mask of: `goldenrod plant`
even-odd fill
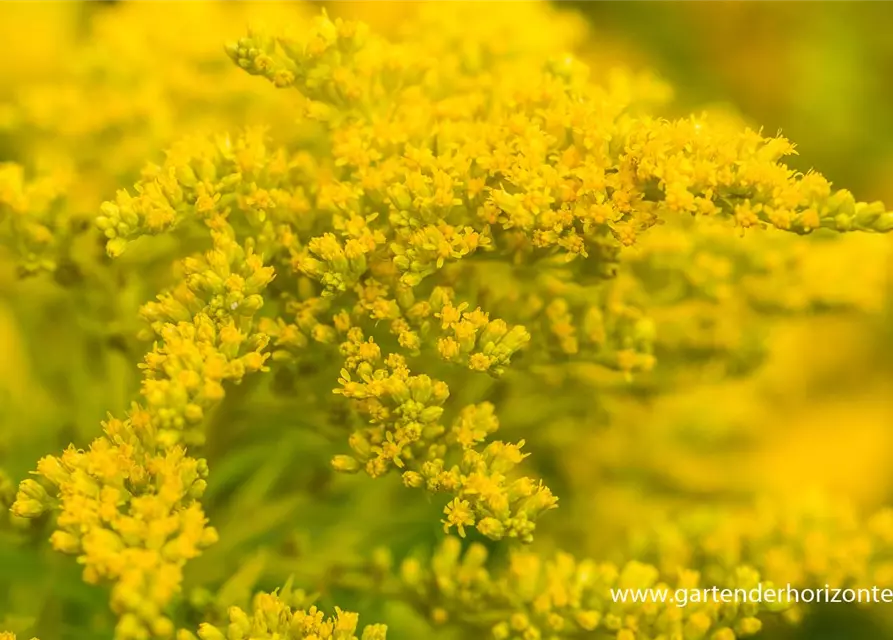
[[[817,353],[801,348],[779,364],[778,334],[802,335],[838,321],[853,341],[851,357],[873,373],[855,392],[839,374],[831,380],[867,408],[889,389],[868,345],[880,341],[893,212],[783,163],[795,145],[720,112],[665,118],[669,89],[656,76],[607,67],[580,16],[544,3],[395,5],[371,14],[368,6],[177,4],[124,4],[40,9],[71,29],[66,61],[45,60],[32,77],[14,77],[4,106],[0,206],[3,267],[0,336],[9,353],[1,389],[9,400],[0,441],[3,558],[33,574],[0,582],[0,621],[14,637],[196,640],[447,638],[513,640],[616,637],[620,640],[734,640],[799,622],[811,611],[801,603],[639,602],[615,598],[617,589],[892,587],[893,514],[877,501],[783,495],[721,460],[780,440],[782,398],[794,402],[796,377],[783,367],[824,369]],[[232,27],[260,17],[241,34]]]

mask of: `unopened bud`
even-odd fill
[[[335,455],[331,462],[332,466],[336,471],[344,473],[357,473],[360,469],[360,464],[354,457],[347,455]]]

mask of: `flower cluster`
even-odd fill
[[[860,518],[850,506],[814,497],[791,504],[763,504],[737,511],[723,509],[703,510],[657,523],[648,531],[642,531],[635,536],[629,550],[635,557],[655,561],[663,574],[671,575],[688,566],[698,566],[709,584],[724,584],[742,566],[752,566],[776,585],[792,584],[806,587],[849,586],[856,588],[886,587],[893,584],[893,565],[890,561],[890,546],[893,541],[893,512],[883,508],[867,518]],[[802,605],[795,604],[784,615],[796,621],[804,615]]]
[[[269,76],[284,72],[310,79],[298,85],[335,130],[334,160],[357,185],[342,184],[342,208],[357,207],[362,194],[373,203],[390,201],[392,234],[396,232],[395,265],[413,283],[431,273],[433,259],[450,260],[477,252],[481,242],[462,240],[468,232],[490,233],[489,225],[499,228],[494,247],[511,251],[550,249],[569,256],[584,255],[601,240],[629,247],[638,235],[672,213],[728,216],[741,228],[767,225],[803,234],[825,227],[837,230],[889,231],[893,220],[880,203],[860,204],[847,191],[834,191],[820,174],[799,175],[778,161],[794,149],[785,138],[767,138],[719,119],[700,117],[669,122],[630,114],[621,98],[590,84],[573,59],[546,65],[539,75],[525,69],[528,82],[520,92],[512,75],[486,86],[474,71],[460,79],[393,67],[392,60],[402,49],[359,35],[362,31],[349,23],[321,18],[312,42],[299,46],[287,38],[276,40],[254,34],[227,49],[234,60],[248,71]],[[399,222],[408,217],[422,222],[418,231]],[[412,64],[435,64],[422,55]],[[393,158],[393,148],[403,149],[403,157]],[[436,138],[437,156],[427,145]],[[343,106],[341,118],[330,114]]]
[[[175,630],[164,610],[180,590],[183,564],[217,539],[197,501],[206,486],[207,462],[187,456],[184,447],[202,443],[205,413],[220,403],[224,395],[223,382],[240,382],[246,374],[264,369],[266,336],[253,332],[253,316],[264,303],[260,293],[273,277],[273,270],[253,251],[257,241],[249,237],[240,245],[235,230],[220,213],[203,215],[201,195],[187,193],[188,203],[196,213],[192,216],[207,225],[214,246],[207,253],[183,259],[177,270],[182,282],[144,307],[143,314],[159,340],[143,361],[142,405],[135,404],[126,419],[108,418],[103,433],[86,452],[71,447],[60,457],[49,456],[38,462],[37,473],[56,491],[54,497],[36,480],[22,481],[12,511],[22,517],[35,517],[51,507],[61,510],[51,542],[59,551],[79,555],[87,582],[112,582],[112,608],[120,617],[116,633],[118,638],[169,637]],[[198,185],[191,171],[190,161],[215,175],[217,169],[202,151],[184,158],[172,153],[166,167],[147,172],[146,182],[138,186],[138,199],[121,192],[116,203],[106,205],[98,223],[109,239],[109,252],[120,253],[124,239],[156,230],[154,212],[172,209],[171,199],[183,204],[183,185]],[[252,140],[251,136],[230,155],[211,156],[223,167]],[[143,219],[128,207],[135,199],[138,211],[151,212]],[[199,189],[214,188],[209,179]],[[253,208],[245,203],[248,222]],[[250,164],[250,154],[238,156]],[[239,186],[232,178],[225,184]]]
[[[394,466],[402,470],[405,486],[452,494],[455,498],[445,508],[445,531],[454,526],[464,538],[466,526],[476,526],[481,533],[493,539],[508,537],[530,541],[537,517],[558,504],[548,488],[526,477],[510,480],[508,473],[527,456],[521,452],[524,442],[510,444],[497,440],[477,449],[499,426],[492,404],[468,405],[461,410],[450,430],[440,422],[450,390],[447,385],[426,375],[412,375],[403,357],[394,353],[386,357],[381,368],[375,368],[381,359],[380,349],[372,339],[365,341],[359,328],[351,328],[340,350],[347,356],[337,393],[353,400],[359,412],[369,420],[371,426],[353,433],[349,440],[354,456],[337,456],[332,463],[337,470],[356,471],[362,466],[369,476],[378,477]],[[499,347],[508,350],[513,342],[503,323],[490,322],[477,310],[484,324],[481,340],[489,338],[485,351],[495,355]],[[441,314],[445,323],[453,316],[460,318],[461,311],[451,306],[444,306]],[[474,345],[474,322],[464,319],[450,324],[460,327],[467,326],[471,332],[470,341]],[[458,464],[450,464],[447,459],[459,456]],[[489,328],[498,325],[496,332]]]
[[[334,617],[327,617],[315,605],[306,610],[293,607],[290,584],[280,592],[259,593],[254,597],[253,610],[250,615],[238,607],[230,607],[228,612],[229,624],[225,626],[217,626],[207,623],[201,624],[197,636],[202,640],[247,640],[251,639],[312,640],[386,640],[387,627],[380,624],[366,626],[359,637],[356,635],[359,615],[336,608]],[[177,640],[197,640],[195,635],[184,630],[177,635]]]
[[[405,487],[438,495],[444,533],[530,544],[540,518],[559,504],[549,486],[562,474],[523,450],[535,438],[539,446],[575,447],[608,410],[635,395],[634,379],[657,389],[685,387],[691,361],[755,361],[755,327],[771,314],[876,307],[875,281],[847,269],[834,288],[818,267],[848,245],[833,232],[883,233],[893,230],[893,215],[879,203],[860,203],[815,172],[797,173],[780,161],[794,146],[713,114],[667,121],[643,113],[661,86],[621,72],[594,79],[579,57],[559,50],[581,44],[579,22],[538,4],[521,8],[556,27],[522,34],[506,11],[472,22],[432,4],[387,40],[360,23],[321,14],[297,35],[256,28],[224,49],[236,66],[289,92],[254,102],[248,78],[231,79],[186,35],[148,29],[142,44],[99,19],[99,49],[71,73],[70,104],[91,100],[94,79],[119,74],[121,88],[150,73],[143,93],[72,120],[60,139],[65,149],[121,129],[132,132],[139,153],[174,134],[174,105],[183,105],[183,122],[201,120],[203,109],[219,108],[203,124],[239,128],[241,134],[195,134],[171,144],[163,161],[146,165],[134,186],[97,207],[96,228],[121,274],[157,259],[169,266],[140,312],[148,345],[140,365],[139,398],[123,418],[109,416],[92,444],[40,459],[35,476],[21,482],[10,512],[25,519],[55,512],[51,546],[78,559],[87,583],[110,585],[117,640],[247,640],[253,638],[385,640],[383,624],[357,631],[357,615],[337,609],[331,618],[284,590],[256,595],[251,611],[235,606],[191,632],[178,619],[186,565],[218,540],[202,502],[222,461],[210,454],[233,387],[266,372],[310,427],[335,436],[333,470],[376,478],[399,472]],[[528,548],[510,545],[508,567],[490,572],[484,546],[447,537],[428,564],[407,558],[390,589],[437,625],[454,624],[471,638],[538,640],[606,633],[622,640],[732,640],[759,632],[761,606],[705,603],[689,607],[613,602],[610,589],[709,585],[748,588],[764,582],[887,582],[891,516],[880,513],[863,533],[845,513],[750,512],[657,527],[650,538],[636,539],[619,563],[600,563],[561,553],[546,561]],[[20,165],[0,164],[0,238],[27,272],[57,268],[77,219],[54,179],[27,181]],[[61,119],[34,88],[12,107],[21,128],[46,144]],[[126,148],[118,154],[78,155],[78,171],[98,166],[114,185],[136,173]],[[176,72],[165,83],[145,68],[155,49]],[[295,486],[296,462],[283,482],[263,468],[256,486]],[[269,129],[242,127],[256,108],[269,109]],[[118,70],[107,51],[120,52],[128,67]],[[192,68],[211,69],[203,82],[192,82]],[[123,15],[134,21],[145,11],[129,4]]]
[[[476,543],[463,550],[457,538],[446,538],[429,562],[410,557],[401,563],[398,580],[404,596],[427,614],[436,625],[452,623],[497,640],[527,640],[533,638],[573,638],[596,632],[623,640],[677,637],[728,640],[753,635],[761,629],[761,622],[757,617],[764,605],[748,604],[697,603],[683,609],[671,603],[614,602],[611,589],[694,589],[706,583],[696,571],[681,571],[674,582],[664,581],[656,567],[635,561],[619,566],[587,560],[579,561],[569,554],[559,553],[547,561],[528,551],[513,551],[506,566],[491,571],[487,566],[487,550]],[[730,588],[750,589],[761,583],[755,570],[742,567],[721,584]]]
[[[537,348],[552,342],[559,353],[582,356],[626,372],[649,371],[654,367],[653,322],[641,308],[654,303],[623,284],[614,288],[603,283],[630,259],[621,247],[649,242],[642,233],[659,222],[678,227],[679,213],[724,218],[742,230],[760,225],[804,234],[825,227],[837,230],[888,231],[892,219],[879,203],[858,205],[848,192],[834,192],[819,174],[798,175],[778,161],[794,148],[783,138],[766,138],[727,119],[705,117],[668,122],[638,115],[626,93],[609,84],[605,89],[591,84],[573,58],[544,65],[542,75],[532,74],[528,58],[490,54],[503,73],[501,83],[484,82],[491,70],[475,66],[451,68],[449,73],[423,75],[393,64],[411,46],[421,46],[410,36],[391,46],[352,24],[322,18],[317,23],[317,35],[306,46],[256,33],[227,49],[238,65],[286,87],[276,74],[301,79],[296,85],[311,102],[307,111],[330,128],[337,177],[333,214],[353,216],[359,226],[340,243],[333,234],[312,240],[295,263],[300,270],[324,284],[329,296],[357,285],[365,268],[376,274],[374,318],[397,320],[403,346],[416,347],[420,341],[409,317],[402,323],[397,310],[402,290],[387,295],[386,273],[395,269],[401,277],[395,288],[415,286],[431,276],[448,283],[472,274],[479,279],[501,278],[500,293],[484,285],[478,294],[495,313],[502,297],[515,319],[545,324],[545,340],[534,341]],[[710,297],[726,302],[730,284],[742,282],[756,295],[767,296],[767,289],[749,275],[768,273],[767,252],[749,246],[738,250],[749,263],[729,273],[731,282],[720,287],[708,258],[686,263],[685,274]],[[735,307],[698,304],[696,299],[669,312],[684,318],[683,337],[690,336],[691,315],[705,317],[693,323],[718,328],[704,334],[705,348],[729,351],[741,340],[717,322],[736,316]],[[469,358],[448,335],[437,344],[446,359]],[[713,236],[726,234],[727,224],[716,224],[711,235],[684,226],[686,236],[709,244]],[[563,271],[556,258],[586,256],[585,266]],[[354,89],[320,88],[325,81],[346,82],[356,81]],[[418,53],[408,65],[441,64]],[[501,255],[516,267],[501,271],[492,254]],[[535,264],[536,281],[518,266]],[[531,81],[518,93],[515,74]],[[640,290],[644,277],[640,269],[631,286]],[[518,296],[525,300],[523,318],[518,318]],[[473,368],[486,366],[486,359],[475,356]],[[674,289],[679,299],[692,287]],[[794,289],[781,283],[775,291]],[[676,323],[670,316],[668,337]]]
[[[195,427],[201,424],[206,410],[214,406],[224,396],[223,381],[240,382],[246,374],[263,370],[267,354],[262,353],[269,338],[253,331],[252,315],[264,304],[260,293],[272,277],[272,268],[263,266],[262,259],[249,248],[245,251],[226,231],[214,232],[214,249],[200,258],[184,260],[184,285],[144,307],[143,316],[150,320],[161,341],[146,358],[143,367],[145,374],[142,391],[146,404],[155,416],[156,438],[161,446],[168,447],[182,441],[191,444],[201,444],[204,435]]]
[[[48,509],[58,509],[57,529],[51,537],[51,544],[56,550],[77,556],[84,569],[84,579],[90,583],[113,582],[111,606],[120,617],[116,632],[118,638],[165,637],[174,631],[173,623],[165,616],[165,607],[180,589],[183,564],[217,539],[215,530],[207,525],[207,519],[197,501],[206,487],[207,467],[206,462],[188,457],[180,446],[161,451],[151,444],[153,431],[150,412],[136,406],[125,420],[110,418],[104,425],[105,437],[97,438],[86,452],[71,447],[58,457],[48,456],[38,461],[37,472],[55,491],[51,497],[44,485],[33,479],[21,481],[12,511],[16,516],[34,518]]]
[[[697,512],[656,523],[633,536],[626,555],[642,559],[620,565],[575,559],[571,554],[559,553],[547,561],[536,553],[514,549],[505,566],[492,566],[486,548],[476,542],[464,548],[457,538],[446,538],[431,558],[407,557],[393,576],[387,570],[377,583],[379,589],[400,594],[439,626],[449,623],[484,633],[497,640],[574,637],[594,630],[621,640],[675,637],[731,640],[756,634],[763,627],[762,619],[777,614],[794,623],[803,617],[805,605],[787,602],[746,603],[694,602],[683,608],[673,603],[622,601],[612,595],[612,590],[635,589],[675,590],[714,587],[747,590],[789,584],[817,588],[828,584],[867,588],[891,585],[890,547],[892,518],[888,508],[860,520],[852,510],[817,498],[787,507],[767,503],[733,512],[712,510]]]

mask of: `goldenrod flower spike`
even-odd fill
[[[277,45],[274,39],[261,38],[256,45],[274,51],[297,73],[317,78],[313,88],[304,88],[305,97],[328,105],[326,120],[334,142],[335,165],[343,167],[342,187],[354,193],[337,207],[356,209],[360,193],[388,208],[394,262],[406,284],[413,285],[443,266],[445,260],[456,260],[485,248],[516,249],[518,242],[565,254],[587,256],[592,246],[608,239],[619,246],[631,246],[642,232],[675,214],[730,217],[742,228],[767,225],[803,234],[822,228],[882,232],[893,228],[893,216],[878,203],[857,203],[848,191],[834,191],[818,173],[797,174],[778,161],[794,149],[785,138],[766,138],[739,125],[706,117],[667,121],[632,114],[620,97],[589,82],[584,74],[568,73],[549,64],[538,72],[525,67],[524,84],[517,84],[522,69],[509,66],[504,77],[493,83],[484,68],[460,71],[464,84],[449,74],[406,77],[388,65],[389,55],[403,49],[372,37],[355,40],[356,27],[322,17],[305,48]],[[366,89],[346,104],[343,93],[315,89],[355,71],[354,58],[363,58],[364,81],[355,89]],[[245,43],[229,50],[241,65],[259,50]],[[453,111],[447,107],[454,101],[465,102],[467,111]],[[317,48],[332,58],[317,67]],[[388,155],[394,147],[402,149],[402,155]],[[502,231],[492,239],[493,225]],[[437,155],[430,148],[436,139]]]
[[[199,627],[197,635],[201,640],[252,640],[256,639],[307,640],[386,640],[387,626],[377,624],[366,626],[357,637],[358,614],[344,611],[336,607],[334,616],[328,617],[314,605],[307,610],[291,608],[290,603],[290,593],[287,586],[282,593],[260,593],[255,596],[251,615],[237,607],[230,607],[228,612],[229,624],[224,628],[205,623]],[[176,640],[196,640],[196,635],[181,630]]]
[[[591,77],[583,61],[560,51],[581,41],[580,23],[542,4],[518,5],[534,19],[476,4],[473,10],[497,14],[465,20],[467,8],[428,6],[390,41],[351,21],[319,15],[300,37],[254,29],[225,50],[238,67],[298,96],[299,107],[270,111],[271,129],[252,128],[235,135],[189,135],[171,147],[162,163],[147,165],[135,186],[102,205],[95,223],[114,259],[162,234],[176,236],[173,281],[140,311],[153,346],[143,359],[140,398],[124,418],[109,417],[94,443],[39,460],[34,478],[22,481],[10,512],[29,519],[55,510],[54,549],[77,556],[87,582],[110,584],[117,640],[196,639],[172,619],[186,563],[217,539],[200,503],[210,472],[201,452],[207,438],[207,420],[230,388],[254,373],[286,371],[306,358],[336,361],[340,370],[330,402],[351,408],[344,451],[332,460],[334,470],[377,477],[399,471],[406,487],[443,495],[441,524],[445,533],[530,543],[540,517],[559,503],[542,481],[522,474],[525,441],[494,440],[503,406],[453,393],[473,372],[499,378],[514,367],[557,384],[604,366],[626,374],[681,375],[658,367],[656,355],[736,357],[749,346],[746,319],[767,307],[784,310],[862,303],[810,285],[802,257],[774,231],[804,235],[824,230],[882,233],[893,230],[893,215],[879,203],[863,204],[816,173],[797,174],[780,161],[794,145],[712,116],[668,121],[642,114],[661,87],[624,76]],[[885,572],[845,525],[839,538],[853,556],[849,565],[829,563],[828,531],[808,532],[810,545],[794,551],[770,527],[730,540],[720,524],[715,530],[673,531],[639,546],[639,561],[600,564],[559,553],[549,560],[517,547],[503,572],[489,572],[484,547],[447,537],[428,567],[409,559],[401,567],[400,597],[426,610],[434,624],[458,623],[499,640],[575,637],[601,630],[622,640],[665,638],[731,640],[758,632],[763,606],[689,606],[613,602],[610,589],[718,584],[749,589],[769,578],[882,580]],[[0,165],[0,232],[25,272],[55,269],[66,255],[67,208],[60,207],[63,178],[28,180],[22,166]],[[288,587],[199,627],[201,640],[268,638],[357,640],[357,615],[336,609],[333,617],[293,601]],[[120,112],[122,122],[146,120],[157,137],[167,139],[166,101],[158,114],[136,99]],[[121,124],[107,113],[65,138],[69,146]],[[892,540],[888,513],[871,520],[870,551],[879,553]],[[215,76],[221,90],[183,103],[236,102],[246,95]],[[188,69],[203,66],[189,51],[190,42],[169,43]],[[753,228],[765,230],[756,244],[732,245],[734,233]],[[372,624],[358,640],[384,640],[385,627]],[[678,559],[662,547],[664,535],[682,543]],[[135,170],[124,160],[108,180]],[[751,557],[738,551],[745,542],[757,549]],[[122,148],[97,163],[106,169]],[[792,280],[771,285],[780,270]]]
[[[221,189],[231,189],[231,206],[241,206],[248,226],[262,218],[255,185],[248,185],[243,193],[236,194],[243,173],[253,177],[252,169],[263,171],[256,136],[250,132],[233,144],[224,137],[198,154],[181,156],[175,148],[164,167],[149,171],[136,192],[153,196],[152,210],[172,211],[176,201],[184,218],[164,217],[162,225],[119,216],[121,210],[108,205],[98,223],[108,232],[110,253],[119,253],[126,237],[163,231],[184,221],[205,223],[212,238],[212,249],[202,255],[185,258],[180,265],[181,283],[142,310],[158,340],[143,362],[142,404],[135,404],[125,419],[109,417],[102,435],[85,451],[71,447],[58,457],[47,456],[38,463],[37,473],[53,491],[53,495],[33,479],[22,482],[11,511],[18,516],[36,517],[48,509],[58,509],[57,530],[50,539],[54,549],[79,556],[88,583],[112,583],[111,607],[119,616],[116,639],[169,638],[175,630],[166,610],[180,590],[184,564],[217,539],[216,531],[209,526],[198,501],[206,486],[207,462],[187,456],[184,446],[198,446],[204,442],[203,419],[224,397],[224,382],[240,383],[245,375],[265,369],[267,336],[256,331],[254,317],[263,304],[262,292],[275,273],[254,250],[258,243],[252,236],[237,240],[235,229],[218,213],[204,207],[200,183],[189,169],[197,165],[206,180],[222,174]],[[214,167],[213,162],[236,171],[228,176]],[[184,187],[197,189],[184,200]],[[129,196],[119,194],[118,203],[128,202]]]
[[[753,604],[692,603],[685,608],[671,602],[615,602],[610,592],[623,589],[694,589],[706,586],[695,571],[682,571],[672,582],[662,580],[657,567],[637,562],[630,562],[622,566],[585,560],[579,561],[569,554],[558,553],[546,561],[535,553],[515,550],[506,565],[492,570],[488,566],[486,549],[475,542],[464,549],[457,538],[446,538],[429,561],[413,557],[405,559],[399,568],[398,587],[407,599],[418,604],[435,624],[453,623],[500,640],[525,640],[529,638],[565,638],[584,637],[595,632],[622,640],[645,638],[745,638],[758,632],[762,626],[756,615],[770,611],[784,610],[784,606],[769,607]],[[752,570],[741,568],[721,584],[731,589],[751,589],[760,584],[760,577]]]
[[[26,480],[21,483],[11,512],[24,517],[35,517],[49,509],[58,509],[57,528],[49,540],[56,550],[77,556],[84,569],[84,580],[90,583],[112,582],[111,607],[120,617],[116,632],[116,638],[169,637],[175,627],[165,614],[167,605],[180,589],[183,564],[216,540],[216,531],[210,527],[198,502],[206,486],[207,466],[205,462],[188,457],[182,448],[174,446],[165,450],[153,445],[154,429],[150,412],[136,406],[125,420],[110,418],[104,425],[104,436],[96,439],[87,451],[69,448],[60,457],[48,456],[38,462],[36,474],[54,490],[52,498],[38,481]]]

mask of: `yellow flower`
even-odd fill
[[[471,511],[469,503],[456,497],[444,509],[444,513],[448,518],[443,521],[445,533],[449,533],[451,527],[455,526],[460,536],[465,538],[465,526],[473,526],[475,523],[475,518]]]

